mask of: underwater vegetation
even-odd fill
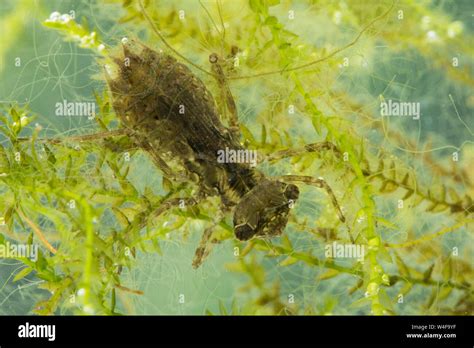
[[[0,8],[0,22],[6,39],[0,43],[1,104],[0,119],[0,314],[240,314],[305,315],[348,314],[399,315],[415,314],[473,315],[473,177],[474,50],[471,1],[281,1],[277,0],[187,1],[108,0],[100,1],[4,1]]]

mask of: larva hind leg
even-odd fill
[[[219,87],[220,93],[220,98],[222,106],[221,112],[223,116],[227,120],[232,137],[239,142],[241,136],[240,131],[239,123],[238,114],[236,103],[229,86],[222,63],[223,63],[217,54],[213,53],[209,56],[209,60],[212,66],[212,71],[217,81]]]

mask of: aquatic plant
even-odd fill
[[[190,268],[193,248],[185,247],[211,223],[220,210],[219,199],[209,199],[197,205],[185,203],[169,210],[167,203],[196,195],[198,189],[194,183],[169,180],[130,139],[118,131],[121,127],[105,84],[104,68],[120,48],[122,40],[135,39],[174,55],[208,85],[225,119],[229,112],[222,86],[209,73],[208,55],[215,52],[228,59],[225,70],[228,85],[237,100],[243,145],[269,160],[258,168],[268,175],[298,174],[324,178],[331,185],[347,219],[341,223],[327,194],[306,186],[282,237],[237,241],[230,216],[221,219],[211,237],[227,263],[213,262],[213,253],[203,264],[203,275],[207,269],[239,279],[242,292],[222,301],[217,295],[201,313],[244,314],[472,314],[472,212],[472,135],[467,118],[473,106],[465,90],[472,87],[472,47],[465,43],[472,38],[472,30],[441,7],[413,2],[347,2],[307,3],[251,0],[228,3],[160,3],[112,0],[114,10],[109,14],[97,4],[93,8],[104,15],[94,27],[77,18],[54,11],[42,25],[94,57],[97,85],[94,89],[95,115],[89,115],[94,125],[64,135],[44,128],[36,121],[41,117],[30,104],[5,103],[0,120],[4,139],[0,154],[1,226],[0,242],[41,246],[36,260],[14,256],[22,264],[8,279],[15,283],[28,282],[48,291],[34,307],[35,314],[79,313],[90,314],[137,313],[133,306],[148,292],[135,284],[134,275],[148,255],[157,253],[162,260],[175,259],[162,245],[176,244],[188,251],[186,263]],[[421,134],[432,111],[435,96],[419,93],[430,80],[424,76],[412,76],[419,66],[437,77],[444,92],[450,91],[443,114],[450,116],[431,132]],[[421,103],[421,115],[380,115],[380,107],[389,101]],[[336,150],[316,150],[305,145],[320,142],[334,143]],[[187,302],[183,293],[177,291],[173,300],[176,307]],[[454,129],[449,135],[440,133],[444,122]],[[84,136],[108,131],[109,137]],[[346,255],[358,249],[363,255]]]

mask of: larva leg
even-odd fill
[[[209,56],[209,60],[212,65],[212,70],[219,86],[221,93],[221,100],[223,100],[226,106],[222,109],[226,109],[229,113],[228,120],[231,132],[235,140],[240,140],[240,130],[239,125],[238,114],[236,104],[230,89],[224,70],[217,54],[214,53]],[[227,113],[223,110],[225,119],[227,117]]]
[[[208,255],[209,255],[211,247],[210,243],[212,234],[216,225],[214,223],[213,225],[208,227],[205,229],[199,244],[195,252],[195,255],[192,264],[193,268],[197,269],[203,262]]]
[[[265,161],[272,162],[280,160],[286,158],[301,155],[310,152],[317,152],[331,150],[340,158],[341,154],[339,150],[332,142],[324,141],[326,142],[314,143],[308,144],[301,148],[289,149],[278,151],[267,156],[262,159]]]
[[[185,197],[187,198],[172,198],[166,199],[160,203],[150,214],[150,210],[142,212],[136,219],[138,220],[133,224],[138,224],[140,228],[144,228],[147,224],[150,219],[153,219],[158,217],[171,209],[183,206],[192,206],[197,205],[200,201],[200,199]]]
[[[119,129],[117,130],[108,131],[97,133],[84,135],[72,136],[60,138],[41,138],[36,140],[37,142],[55,144],[60,144],[70,142],[87,142],[100,141],[104,140],[108,138],[126,135],[129,133],[126,129]],[[22,137],[17,139],[24,142],[31,140],[31,137]]]
[[[214,244],[215,244],[215,240],[212,240],[212,235],[216,227],[223,218],[224,214],[221,210],[217,215],[217,217],[212,224],[212,225],[206,228],[202,236],[199,244],[196,250],[192,265],[194,269],[197,269],[203,262],[207,257],[211,251]]]
[[[340,221],[344,223],[346,220],[336,198],[331,188],[324,179],[317,179],[310,176],[292,175],[286,175],[275,178],[279,180],[286,182],[300,182],[320,188],[324,189],[330,198],[333,206],[337,213]]]

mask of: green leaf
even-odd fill
[[[391,311],[393,311],[393,303],[390,297],[389,297],[384,289],[381,289],[378,294],[382,305]]]
[[[274,16],[271,16],[267,17],[264,23],[264,25],[272,26],[276,26],[274,25],[278,24],[278,19]]]
[[[291,47],[291,43],[287,42],[280,44],[278,47],[279,50],[289,49],[287,48]]]
[[[112,207],[112,209],[116,218],[123,227],[126,227],[130,225],[130,222],[127,217],[120,209],[116,207]]]
[[[444,211],[449,208],[449,206],[441,203],[442,204],[438,204],[431,208],[426,211],[431,211],[433,213],[438,213]]]
[[[400,291],[400,294],[404,295],[404,296],[408,294],[411,290],[413,288],[413,284],[409,282],[406,282]]]
[[[317,277],[317,280],[326,280],[334,277],[340,274],[341,273],[337,270],[333,269],[330,269],[325,272]]]
[[[160,255],[163,255],[161,247],[158,240],[155,238],[156,239],[152,239],[152,244],[154,248],[154,251]]]
[[[396,181],[396,174],[397,174],[395,162],[393,161],[391,161],[390,166],[390,174],[389,174],[391,179],[395,181]]]
[[[14,122],[18,122],[20,119],[20,115],[14,107],[13,106],[10,110],[10,114],[12,117],[12,119]]]
[[[232,309],[232,313],[230,314],[237,315],[239,313],[239,309],[237,305],[237,303],[235,299],[235,297],[232,301],[231,307]]]
[[[351,295],[356,291],[361,288],[363,284],[363,280],[361,279],[359,279],[359,280],[354,286],[349,289],[348,294]]]
[[[445,299],[450,295],[453,290],[453,288],[449,286],[445,285],[447,286],[441,286],[441,288],[438,294],[438,301],[441,301]]]
[[[406,200],[407,199],[413,195],[414,191],[409,189],[403,197],[402,200]]]
[[[171,181],[166,177],[163,176],[162,179],[162,185],[164,190],[167,191],[172,191],[173,189],[173,185]]]
[[[378,167],[377,172],[378,172],[382,173],[384,170],[384,160],[382,159],[380,159],[378,165]]]
[[[390,193],[395,191],[399,187],[392,181],[388,181],[387,179],[382,185],[380,189],[380,192],[386,193]]]
[[[409,173],[406,173],[402,181],[403,186],[404,185],[408,185],[409,178],[409,176],[410,178]]]
[[[437,297],[438,291],[439,290],[435,287],[433,288],[432,289],[431,294],[425,306],[427,310],[428,309],[431,308],[435,301]]]
[[[410,272],[408,267],[407,266],[397,253],[395,253],[395,257],[396,263],[401,275],[406,275],[410,276]]]
[[[423,196],[418,196],[414,199],[413,203],[413,207],[415,207],[421,204],[424,200]]]
[[[255,139],[253,135],[250,131],[245,125],[241,124],[240,126],[242,133],[243,139],[250,142],[250,144],[254,144],[256,143]]]
[[[317,134],[321,134],[321,123],[320,118],[316,116],[311,116],[312,124],[317,133]]]
[[[45,144],[43,144],[43,147],[45,151],[47,154],[47,159],[50,164],[54,165],[56,162],[56,158],[54,154],[49,147]]]
[[[349,308],[358,308],[366,306],[369,306],[371,303],[371,299],[367,297],[363,297],[350,304]]]
[[[279,4],[280,4],[280,0],[265,0],[266,5],[269,7],[275,6]]]
[[[226,264],[226,269],[231,272],[237,272],[239,273],[244,272],[244,268],[243,265],[239,262],[234,262],[236,263],[232,263]]]
[[[451,279],[453,271],[452,266],[452,261],[451,257],[449,257],[444,264],[442,270],[442,275],[444,280],[448,281]]]
[[[219,309],[221,314],[226,315],[228,314],[226,309],[225,306],[221,300],[219,300]]]
[[[38,271],[41,271],[46,270],[47,266],[48,268],[48,263],[43,254],[40,250],[38,253],[38,258],[35,263],[35,266]]]
[[[376,217],[377,222],[386,227],[397,230],[398,228],[398,226],[397,226],[391,222],[381,217]]]
[[[284,234],[281,238],[282,244],[284,248],[285,248],[287,252],[291,252],[293,249],[293,248],[292,244],[290,240],[286,234]]]
[[[378,256],[383,260],[390,263],[393,263],[393,260],[391,255],[386,247],[380,247],[378,252]]]
[[[434,262],[423,274],[423,279],[424,281],[428,281],[431,277],[434,266]]]
[[[31,232],[28,237],[27,244],[27,245],[31,245],[29,246],[33,245],[34,238],[34,234],[35,233]]]
[[[449,196],[452,202],[453,203],[457,203],[461,201],[461,198],[453,188],[449,188],[448,191]]]
[[[249,0],[249,5],[252,11],[257,13],[258,14],[265,14],[266,10],[265,5],[264,7],[263,1],[259,0]]]
[[[279,146],[283,146],[283,140],[280,134],[277,130],[273,128],[270,132],[271,134],[271,139],[273,144],[277,144]]]
[[[5,222],[11,228],[13,222],[12,218],[14,211],[14,209],[11,205],[6,211],[4,216]]]
[[[16,274],[17,275],[13,278],[13,282],[17,282],[17,281],[22,279],[32,272],[33,270],[32,268],[28,267],[26,267]]]
[[[279,263],[279,266],[283,266],[282,267],[291,265],[299,261],[298,260],[298,259],[291,256],[286,257],[284,260]]]
[[[264,145],[265,145],[267,136],[266,128],[264,124],[262,124],[261,127],[261,144]]]

